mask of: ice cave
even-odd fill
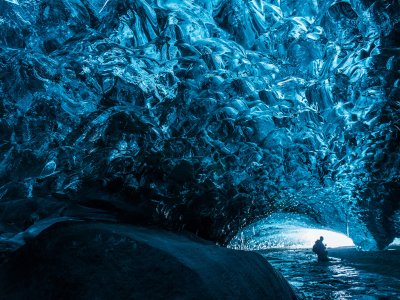
[[[400,299],[400,0],[0,0],[0,299],[362,299],[367,300]],[[311,249],[319,238],[327,259],[323,263]]]

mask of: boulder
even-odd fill
[[[179,299],[297,299],[292,289],[285,279],[259,253],[239,251],[217,246],[210,242],[202,240],[189,234],[178,234],[157,229],[109,223],[75,221],[59,223],[45,230],[41,234],[13,253],[0,265],[0,299]]]

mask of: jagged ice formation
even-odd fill
[[[347,1],[287,0],[59,0],[0,0],[0,239],[11,248],[25,238],[30,226],[55,222],[60,218],[96,219],[157,225],[176,230],[185,229],[226,245],[240,228],[274,213],[296,213],[334,230],[346,232],[346,225],[355,243],[365,249],[382,248],[400,235],[399,185],[400,85],[400,9],[398,1],[351,0]]]

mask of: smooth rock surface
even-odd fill
[[[170,232],[127,225],[84,222],[64,222],[50,227],[11,255],[0,266],[0,299],[179,299],[296,299],[292,289],[283,277],[259,254],[252,252],[237,251],[217,246],[211,243],[190,235],[178,235]]]

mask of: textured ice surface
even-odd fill
[[[188,0],[184,1],[148,0],[60,0],[0,1],[0,231],[3,237],[12,237],[42,219],[50,217],[115,218],[128,222],[151,223],[174,229],[184,228],[225,244],[242,227],[274,212],[292,212],[304,215],[317,223],[337,231],[346,232],[344,224],[349,224],[351,237],[357,245],[384,246],[400,235],[399,190],[400,104],[399,1],[352,0],[348,1],[284,0]]]

